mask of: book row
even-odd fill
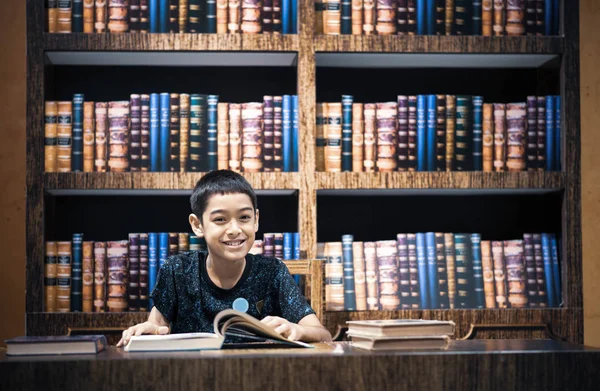
[[[453,95],[399,95],[396,102],[368,103],[356,103],[351,95],[342,95],[342,102],[316,103],[316,170],[332,172],[349,171],[359,172],[420,171],[478,171],[491,172],[536,170],[547,171],[561,171],[561,96],[528,96],[526,102],[510,103],[484,103],[482,96]]]
[[[109,312],[148,311],[152,306],[149,295],[156,283],[158,272],[169,256],[184,252],[206,250],[206,244],[203,238],[185,233],[130,233],[128,240],[112,241],[84,241],[81,233],[73,234],[72,241],[47,241],[45,261],[45,298],[46,312]],[[285,260],[300,259],[299,233],[265,233],[262,240],[256,240],[251,253],[275,257]]]
[[[169,93],[153,94],[132,94],[128,101],[93,102],[84,100],[84,94],[75,94],[72,101],[45,101],[45,172],[116,172],[139,171],[162,172],[193,172],[228,169],[240,172],[298,171],[298,99],[296,95],[264,96],[263,102],[234,103],[220,102],[218,95],[211,95]]]
[[[486,36],[559,35],[559,0],[315,0],[316,34],[337,35],[341,34],[364,35],[390,35],[394,34],[405,35],[481,35]]]
[[[354,310],[382,310],[488,308],[528,308],[557,307],[562,305],[560,265],[557,240],[554,234],[525,234],[520,239],[499,241],[481,240],[481,235],[476,233],[468,234],[428,232],[422,233],[397,234],[397,239],[372,242],[353,241],[353,235],[344,235],[341,242],[318,243],[318,257],[326,260],[326,309],[331,311]]]
[[[297,34],[297,0],[125,0],[47,0],[46,16],[48,33],[126,33],[232,33],[255,34],[263,33],[282,34]]]

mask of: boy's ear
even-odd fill
[[[256,209],[255,214],[255,234],[258,230],[259,226],[259,211],[260,210]]]
[[[196,215],[192,213],[192,214],[189,215],[189,222],[191,226],[192,230],[198,237],[202,237],[204,236],[203,229],[202,225],[199,219]]]

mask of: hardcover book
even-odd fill
[[[96,354],[105,349],[107,345],[106,337],[102,335],[88,335],[86,336],[27,336],[10,339],[4,341],[7,346],[7,355],[12,356],[41,355],[59,355],[82,354]]]

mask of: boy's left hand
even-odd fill
[[[303,326],[290,322],[284,318],[273,316],[268,316],[261,320],[261,322],[274,328],[276,332],[291,341],[296,341],[302,339],[303,330]]]

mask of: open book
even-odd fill
[[[130,352],[153,351],[175,351],[221,349],[226,335],[235,337],[246,342],[262,342],[272,343],[274,347],[284,345],[291,347],[313,347],[303,342],[288,340],[276,332],[273,328],[262,323],[250,315],[231,309],[227,309],[218,313],[213,322],[214,333],[188,333],[165,335],[154,335],[132,336],[125,347],[125,351]]]

